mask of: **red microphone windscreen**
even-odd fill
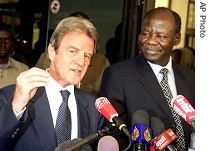
[[[107,135],[108,136],[104,136],[99,140],[97,148],[97,151],[119,151],[119,146],[117,141],[114,137]]]
[[[189,102],[185,97],[181,95],[177,95],[176,97],[172,99],[171,103],[172,107],[176,113],[177,112],[183,119],[185,119],[186,122],[190,124],[191,123],[190,119],[191,121],[191,118],[195,117],[195,111],[194,109]]]
[[[99,97],[101,98],[96,99],[95,106],[98,111],[107,119],[111,122],[113,122],[112,119],[113,117],[118,116],[118,114],[111,104],[108,99],[104,97]]]
[[[156,139],[154,143],[155,143],[156,147],[156,149],[160,150],[160,151],[162,150],[177,138],[177,137],[173,131],[169,128],[170,129],[168,129],[159,135]]]

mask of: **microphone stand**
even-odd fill
[[[97,139],[98,137],[103,135],[102,131],[100,130],[98,131],[97,132],[90,135],[82,139],[78,142],[72,145],[71,146],[70,148],[65,151],[73,151],[77,150],[91,142]]]
[[[106,134],[112,129],[116,126],[114,125],[110,125],[112,126],[107,126],[102,129],[103,130],[98,130],[98,131],[82,139],[76,143],[72,145],[71,146],[71,147],[64,151],[74,151],[79,149],[93,141],[99,138],[100,137],[104,136],[104,134]]]

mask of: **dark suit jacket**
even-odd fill
[[[11,85],[0,90],[0,150],[3,151],[13,150],[14,151],[53,151],[56,147],[56,140],[53,123],[52,117],[47,97],[46,92],[44,87],[38,89],[35,95],[29,102],[27,106],[27,109],[19,122],[15,116],[11,106],[11,101],[13,96],[15,85]],[[79,89],[75,88],[75,93],[78,109],[78,133],[78,137],[81,138],[85,137],[93,133],[102,128],[103,123],[104,119],[100,113],[96,110],[95,105],[95,97]],[[6,149],[9,148],[14,148],[15,149]]]
[[[99,96],[103,96],[107,97],[119,113],[124,120],[127,120],[127,126],[130,127],[133,113],[138,110],[145,110],[151,116],[156,116],[160,118],[163,122],[166,129],[175,125],[174,121],[166,100],[156,77],[152,69],[142,55],[137,56],[137,57],[118,63],[107,68],[104,72],[100,91]],[[177,89],[177,93],[186,97],[194,108],[195,102],[195,75],[194,71],[174,63],[172,63],[175,79]],[[191,127],[182,118],[186,139],[187,145],[189,146],[191,131]],[[127,113],[127,118],[125,119],[125,113]]]

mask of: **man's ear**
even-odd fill
[[[54,61],[55,55],[56,51],[55,53],[54,47],[50,44],[48,46],[48,54],[50,61]]]
[[[178,33],[177,35],[176,33],[174,45],[176,46],[180,43],[181,39],[181,33]]]

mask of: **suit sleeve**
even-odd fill
[[[120,82],[119,78],[113,73],[112,72],[111,68],[108,67],[104,72],[103,74],[101,86],[100,90],[99,97],[103,97],[101,96],[107,97],[107,98],[111,103],[118,113],[121,118],[122,118],[123,115],[125,115],[124,98],[123,91]]]
[[[121,120],[127,123],[127,119],[126,109],[124,105],[124,97],[122,88],[120,84],[120,81],[117,75],[116,75],[112,72],[111,68],[107,67],[103,74],[101,86],[99,94],[99,98],[103,96],[107,98],[118,113]],[[114,136],[118,142],[120,149],[120,150],[124,150],[128,145],[128,138],[117,128],[110,132],[110,135]],[[107,120],[105,120],[104,125],[110,125],[110,122]],[[125,124],[127,125],[129,124]]]
[[[1,151],[5,151],[9,149],[10,146],[11,148],[16,141],[18,137],[21,126],[22,128],[23,122],[17,120],[17,119],[14,113],[11,105],[11,101],[9,97],[8,98],[4,92],[5,91],[0,90],[0,149]]]

